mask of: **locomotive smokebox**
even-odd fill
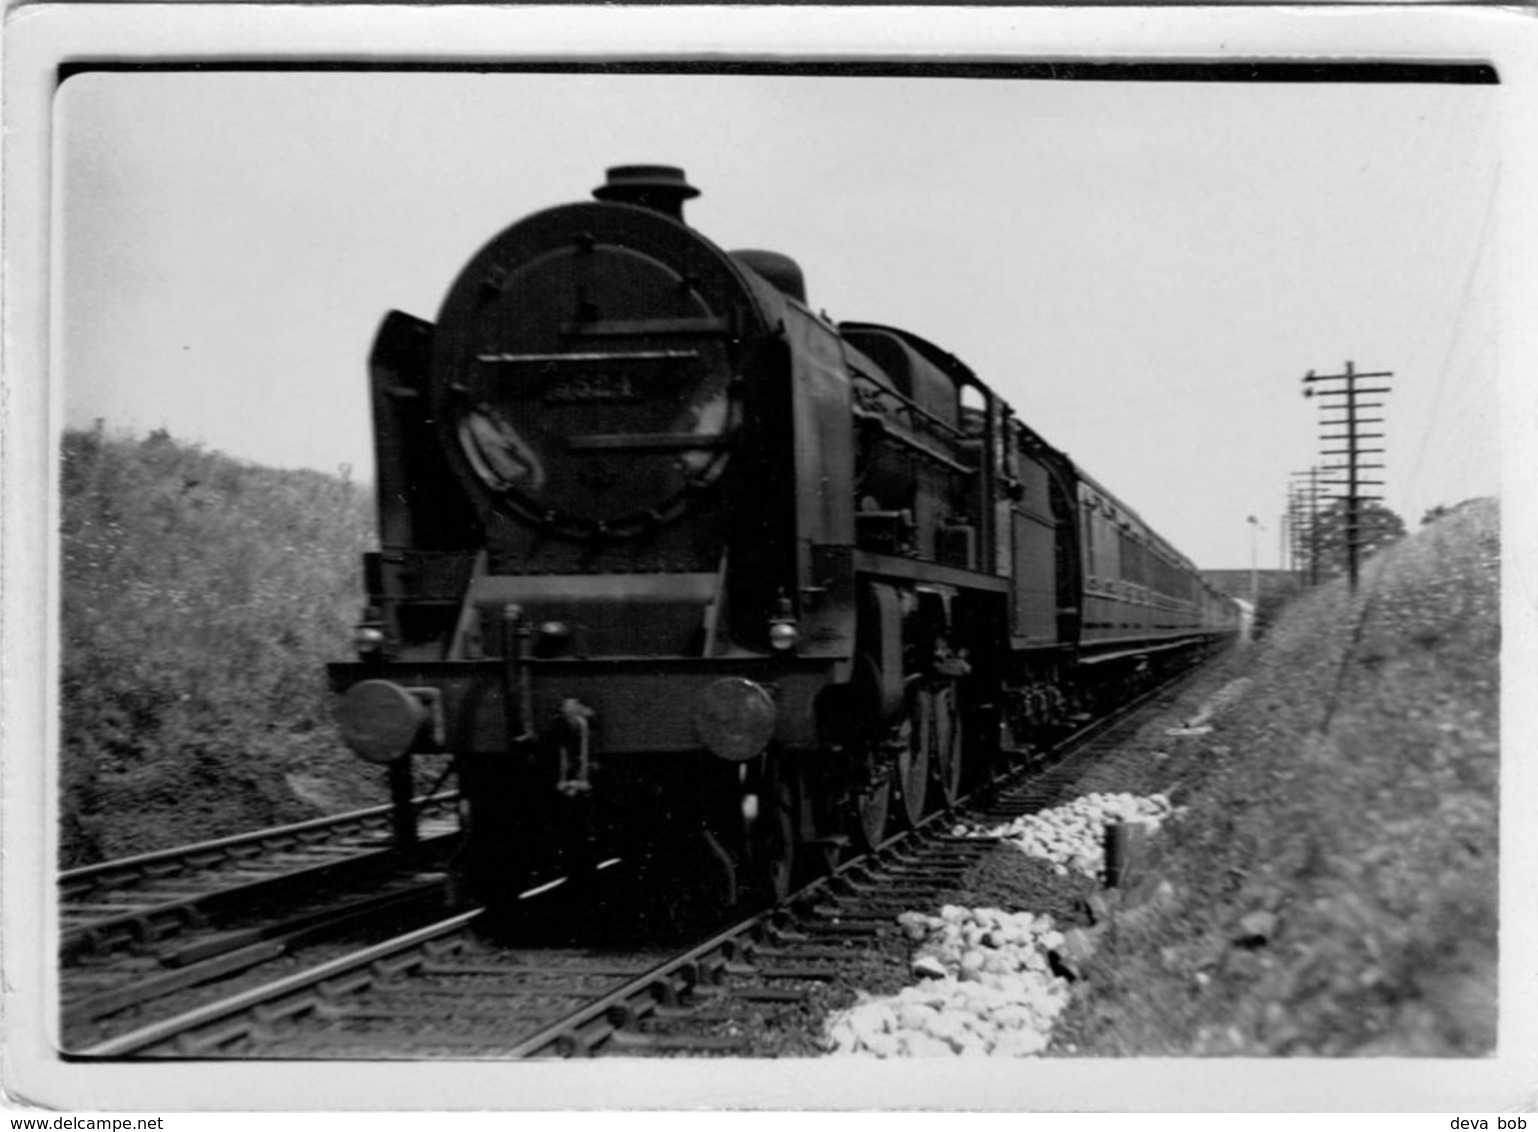
[[[700,191],[688,183],[681,168],[664,165],[625,165],[607,169],[605,184],[593,189],[593,196],[600,201],[630,204],[650,209],[682,222],[682,202],[700,195]]]

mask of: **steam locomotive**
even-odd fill
[[[462,792],[467,880],[480,901],[505,909],[532,886],[621,857],[644,863],[662,884],[710,883],[723,903],[784,893],[800,875],[923,817],[1104,704],[1228,640],[1237,610],[1134,512],[1033,431],[959,359],[908,330],[871,323],[834,323],[809,307],[800,267],[780,253],[722,250],[683,221],[683,203],[699,193],[674,166],[613,167],[591,200],[546,209],[513,224],[476,253],[449,289],[435,325],[396,311],[384,317],[370,360],[381,550],[364,556],[368,607],[356,632],[357,661],[329,667],[344,739],[361,758],[388,766],[407,838],[412,757],[451,754]]]

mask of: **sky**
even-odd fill
[[[380,318],[393,307],[431,320],[460,267],[496,233],[533,210],[588,197],[611,164],[678,164],[703,195],[686,206],[686,220],[722,248],[771,248],[802,263],[811,305],[833,317],[902,325],[959,356],[1030,424],[1204,568],[1276,567],[1290,475],[1321,462],[1319,402],[1301,397],[1305,372],[1393,371],[1385,415],[1385,500],[1413,529],[1427,508],[1498,492],[1499,86],[1212,83],[713,75],[101,73],[72,76],[57,95],[57,375],[66,425],[143,433],[155,428],[251,462],[373,476],[365,359]]]

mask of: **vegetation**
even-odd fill
[[[1344,499],[1337,499],[1319,511],[1297,536],[1303,555],[1305,574],[1313,562],[1313,572],[1320,579],[1347,573],[1351,537],[1348,505]],[[1357,518],[1356,541],[1360,562],[1404,538],[1406,533],[1405,522],[1394,512],[1376,501],[1362,500]]]
[[[1085,1053],[1466,1056],[1491,1053],[1495,1045],[1498,906],[1499,516],[1493,500],[1466,505],[1370,562],[1356,596],[1335,581],[1291,605],[1264,644],[1229,661],[1227,676],[1247,676],[1244,693],[1217,716],[1210,734],[1174,739],[1155,733],[1147,781],[1115,781],[1114,788],[1167,789],[1185,812],[1151,843],[1151,878],[1165,885],[1145,906],[1111,920],[1099,955],[1066,1020],[1066,1038]]]
[[[381,801],[376,774],[358,764],[341,747],[330,721],[323,663],[349,656],[350,632],[360,604],[359,555],[373,539],[371,501],[345,477],[248,465],[174,440],[160,430],[141,440],[106,435],[99,424],[94,430],[67,432],[63,439],[62,500],[61,863],[63,867]]]

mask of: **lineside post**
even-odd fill
[[[1360,388],[1357,381],[1387,379],[1394,377],[1393,372],[1357,373],[1352,362],[1347,360],[1344,374],[1316,375],[1311,369],[1303,379],[1305,397],[1344,397],[1344,403],[1326,403],[1322,408],[1344,412],[1343,416],[1320,420],[1323,427],[1344,427],[1344,433],[1321,434],[1321,441],[1345,441],[1346,448],[1321,450],[1324,456],[1344,456],[1347,463],[1326,466],[1326,472],[1346,472],[1345,481],[1333,480],[1325,481],[1327,485],[1345,488],[1345,495],[1332,498],[1345,503],[1345,539],[1349,585],[1353,592],[1357,589],[1359,574],[1361,506],[1364,499],[1381,499],[1380,495],[1362,495],[1362,486],[1382,486],[1383,481],[1363,480],[1360,471],[1384,468],[1383,463],[1362,463],[1359,457],[1369,454],[1383,454],[1384,448],[1362,448],[1359,441],[1366,439],[1382,439],[1384,434],[1362,433],[1358,427],[1365,424],[1382,423],[1383,418],[1366,418],[1359,415],[1360,409],[1382,409],[1383,402],[1360,402],[1359,397],[1392,392],[1387,385],[1375,388]],[[1344,386],[1316,390],[1313,385],[1325,382],[1344,382]]]

